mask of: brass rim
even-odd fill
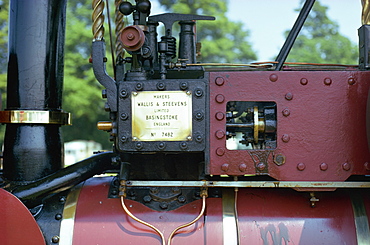
[[[71,125],[71,118],[70,113],[65,112],[61,111],[47,111],[27,110],[11,110],[7,111],[0,111],[0,123],[13,123],[24,124],[22,123],[29,124],[54,124],[67,125]]]

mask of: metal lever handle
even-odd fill
[[[166,32],[166,36],[172,36],[172,26],[174,22],[179,21],[183,21],[202,20],[215,20],[215,17],[211,16],[196,15],[188,14],[167,13],[166,13],[165,14],[161,14],[152,16],[149,17],[148,20],[154,22],[161,22],[164,24]]]

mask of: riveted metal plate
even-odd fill
[[[210,110],[209,155],[207,173],[214,175],[253,175],[266,174],[278,180],[285,181],[342,181],[353,175],[366,175],[370,173],[366,168],[366,163],[370,162],[370,155],[367,142],[366,131],[366,103],[370,86],[370,72],[342,70],[343,71],[281,71],[211,72],[209,77],[210,95]],[[231,101],[270,101],[276,103],[276,118],[277,122],[276,141],[276,149],[229,150],[226,146],[226,138],[217,138],[216,132],[226,129],[226,104]],[[285,158],[284,164],[279,165],[274,162],[276,154],[282,154]],[[257,151],[261,155],[261,151],[266,151],[263,158],[254,156]],[[215,81],[221,77],[224,82],[220,85]],[[297,168],[298,164],[305,168]]]
[[[117,128],[118,128],[117,141],[118,150],[126,152],[197,152],[204,151],[206,143],[206,126],[208,115],[206,111],[206,102],[208,95],[206,79],[183,80],[179,79],[170,79],[166,80],[132,81],[127,81],[119,83],[118,101],[119,109]]]

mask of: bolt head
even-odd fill
[[[161,202],[160,204],[160,208],[165,209],[169,208],[168,207],[168,203],[166,202]]]
[[[185,196],[182,195],[178,197],[178,201],[181,203],[184,203],[186,200]]]

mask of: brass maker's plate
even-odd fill
[[[145,91],[141,92],[132,92],[132,135],[133,141],[187,141],[192,139],[192,95],[190,91]]]

